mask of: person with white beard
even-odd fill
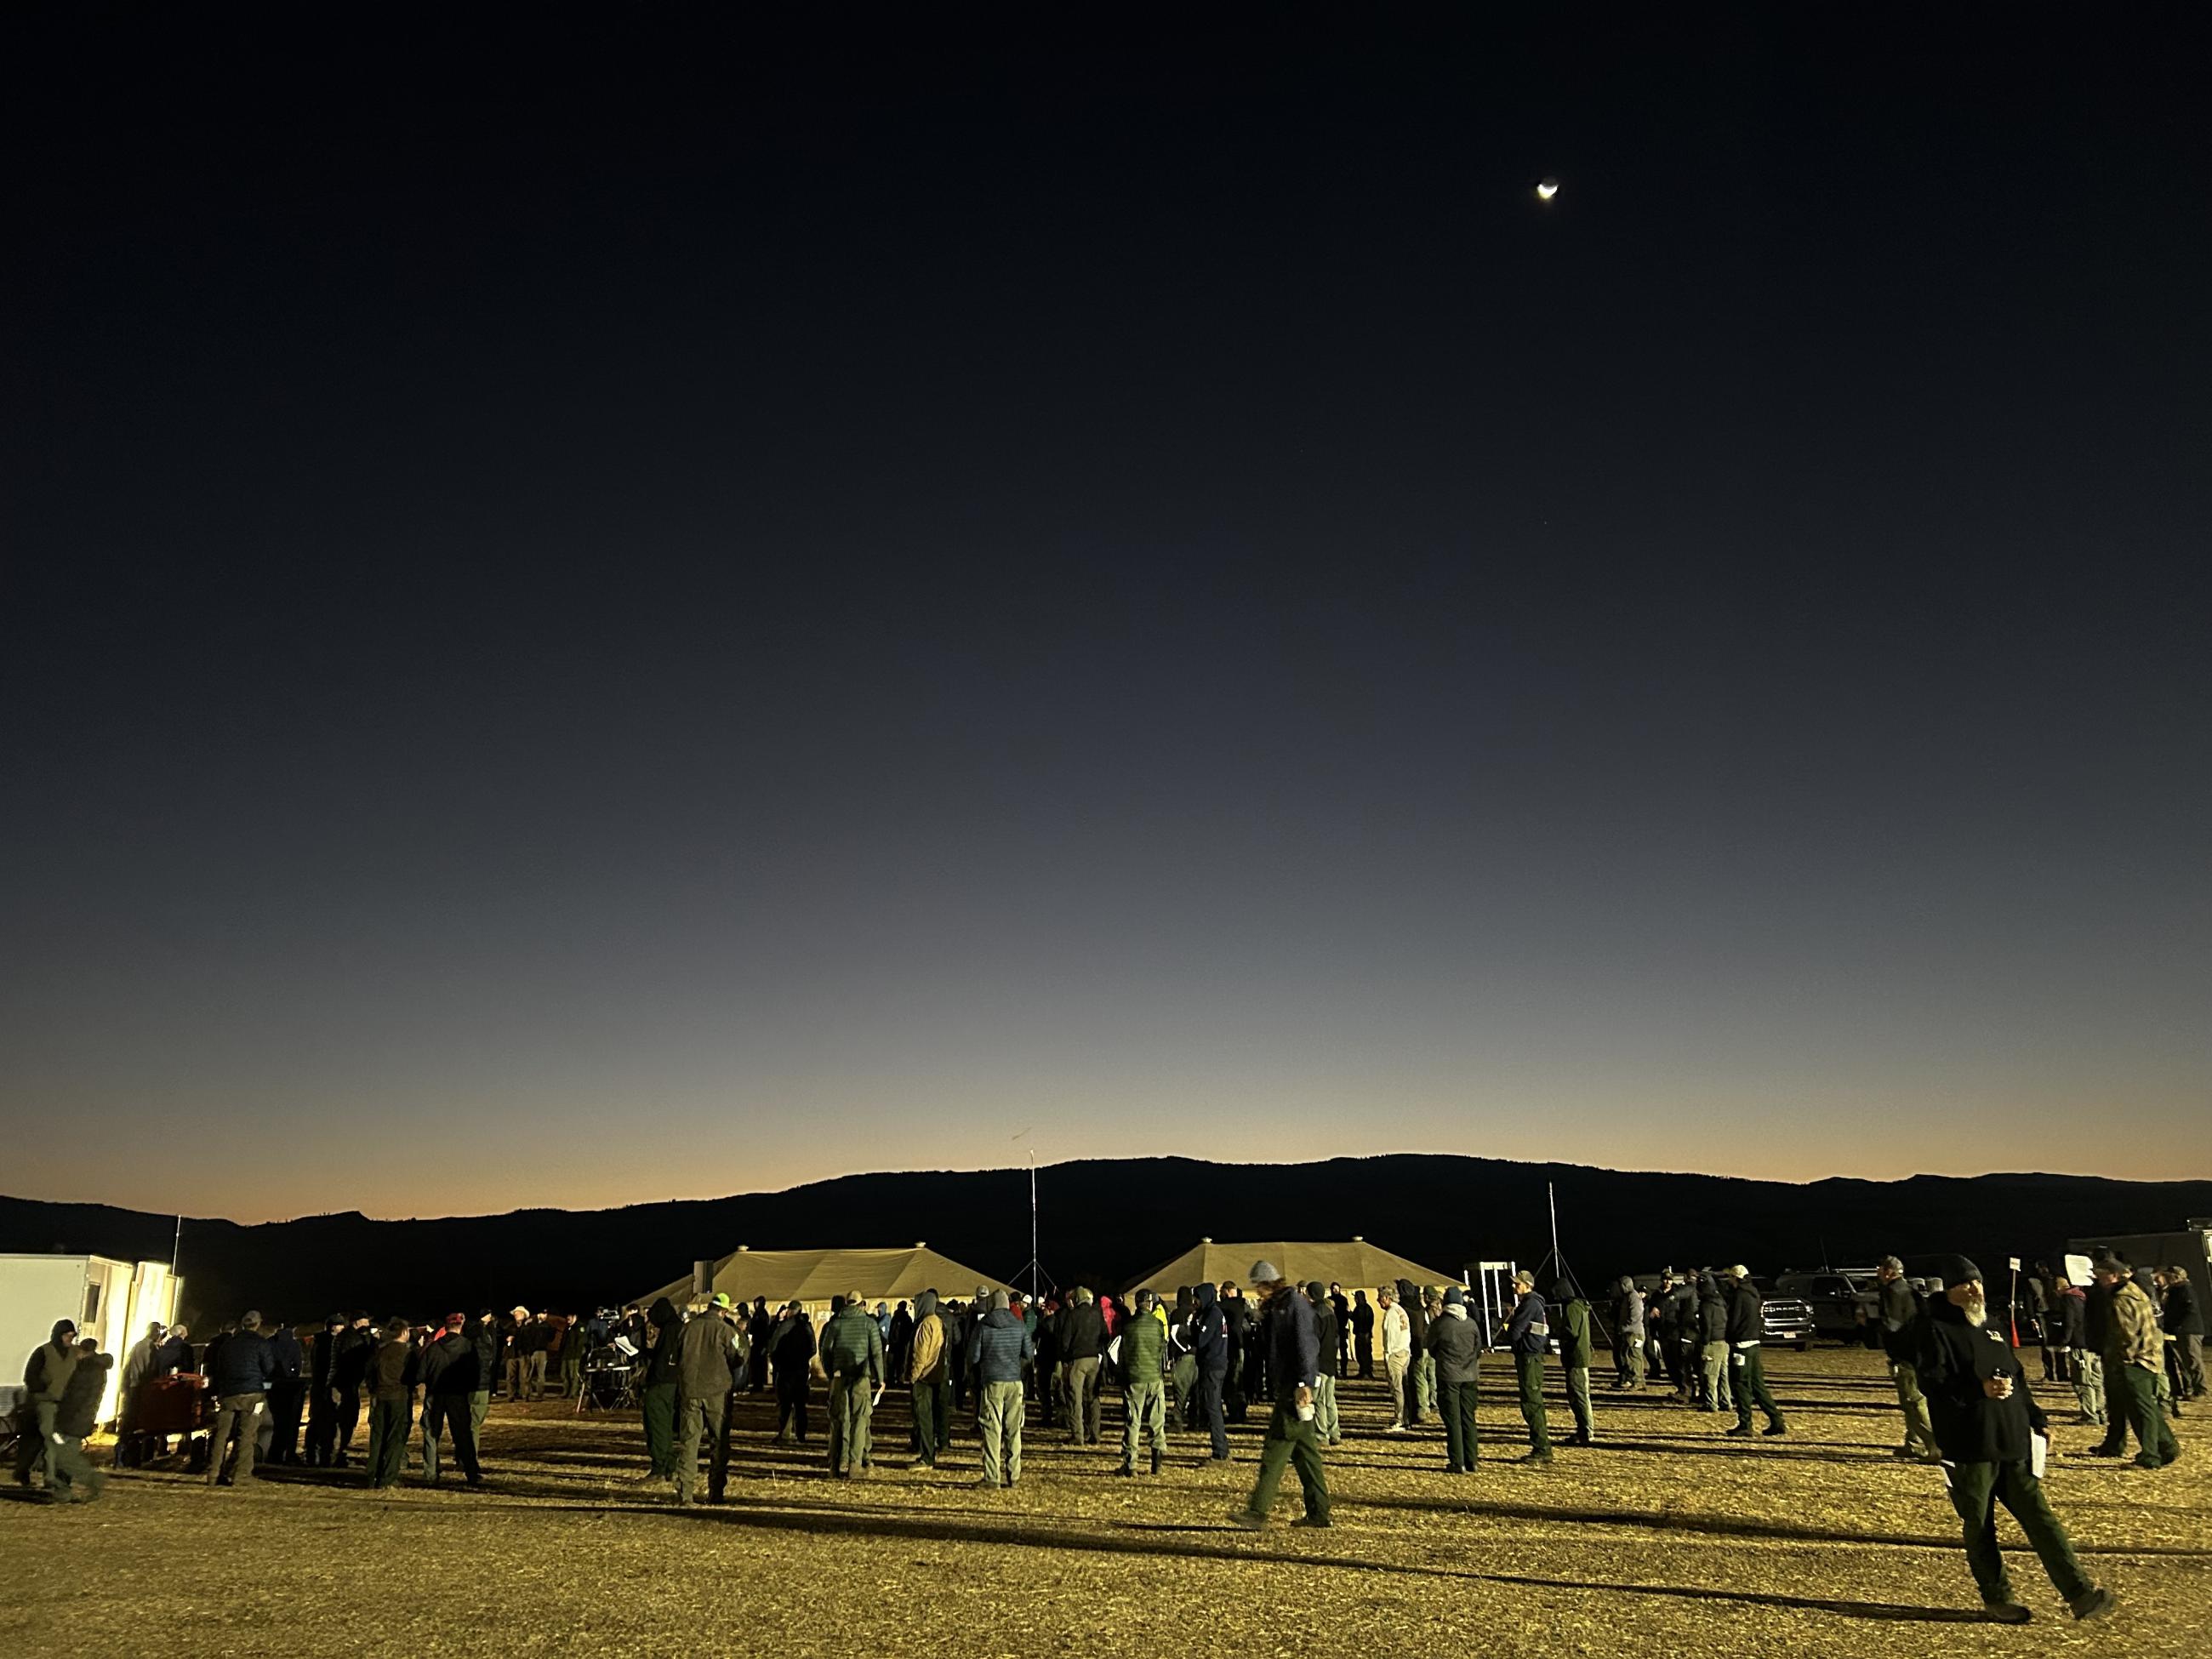
[[[1916,1321],[1912,1351],[1954,1507],[1962,1521],[1967,1562],[1984,1600],[1984,1617],[1999,1623],[2026,1623],[2033,1613],[2015,1595],[1997,1543],[1994,1510],[2000,1501],[2011,1511],[2075,1620],[2095,1619],[2112,1610],[2118,1598],[2087,1577],[2043,1490],[2041,1474],[2049,1448],[2047,1419],[2035,1401],[2005,1330],[1990,1323],[1981,1270],[1965,1257],[1951,1257],[1936,1269],[1947,1288]]]

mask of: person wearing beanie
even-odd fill
[[[1504,1333],[1514,1358],[1520,1407],[1529,1435],[1530,1449],[1518,1462],[1540,1468],[1550,1466],[1553,1459],[1542,1385],[1544,1357],[1548,1347],[1550,1332],[1545,1300],[1536,1291],[1533,1273],[1524,1269],[1516,1274],[1512,1284],[1517,1298]]]
[[[1437,1359],[1440,1409],[1445,1437],[1448,1474],[1473,1474],[1478,1448],[1477,1402],[1480,1359],[1487,1334],[1479,1322],[1469,1315],[1462,1287],[1454,1285],[1444,1291],[1439,1316],[1431,1328],[1431,1345]]]
[[[1308,1283],[1304,1292],[1315,1308],[1319,1349],[1315,1396],[1316,1432],[1323,1446],[1341,1444],[1341,1426],[1335,1386],[1342,1367],[1343,1334],[1337,1307],[1341,1296],[1331,1297],[1318,1280]]]
[[[1267,1524],[1285,1467],[1297,1468],[1305,1511],[1292,1525],[1316,1528],[1330,1526],[1329,1501],[1315,1424],[1314,1387],[1318,1371],[1318,1331],[1312,1304],[1289,1284],[1273,1264],[1261,1260],[1251,1268],[1248,1281],[1262,1302],[1261,1319],[1267,1351],[1266,1367],[1273,1397],[1255,1486],[1243,1505],[1230,1514],[1232,1524],[1250,1531]]]
[[[1774,1437],[1786,1434],[1787,1425],[1764,1376],[1760,1346],[1764,1332],[1763,1298],[1744,1264],[1736,1264],[1722,1275],[1732,1284],[1726,1326],[1726,1339],[1729,1346],[1729,1380],[1738,1419],[1736,1426],[1726,1431],[1729,1437],[1749,1437],[1753,1433],[1753,1413],[1755,1404],[1769,1419],[1763,1433]]]
[[[2012,1513],[2075,1620],[2094,1619],[2112,1610],[2116,1599],[2086,1575],[2043,1489],[2039,1469],[2048,1452],[2048,1425],[2004,1329],[1990,1322],[1980,1269],[1964,1257],[1952,1257],[1936,1269],[1946,1288],[1915,1322],[1912,1346],[1917,1377],[1928,1401],[1934,1435],[1946,1464],[1952,1502],[1962,1522],[1966,1555],[1990,1620],[2024,1624],[2033,1614],[2016,1597],[1996,1538],[1995,1507],[2000,1501]]]
[[[939,1310],[939,1293],[932,1287],[915,1297],[913,1332],[905,1356],[914,1427],[914,1448],[922,1466],[933,1468],[948,1437],[951,1400],[951,1353],[953,1346],[947,1335],[948,1321]]]

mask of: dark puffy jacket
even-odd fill
[[[1265,1316],[1268,1380],[1278,1400],[1289,1401],[1300,1386],[1312,1386],[1318,1376],[1319,1344],[1317,1322],[1313,1305],[1299,1290],[1288,1288],[1277,1292],[1267,1304]]]
[[[1194,1288],[1195,1307],[1191,1322],[1190,1346],[1203,1371],[1224,1371],[1229,1363],[1229,1333],[1225,1316],[1218,1304],[1217,1288],[1209,1282]]]
[[[824,1370],[833,1376],[864,1376],[878,1384],[887,1379],[881,1328],[872,1314],[857,1303],[840,1310],[825,1325],[819,1338],[819,1353]]]
[[[277,1378],[278,1373],[272,1344],[257,1331],[240,1330],[223,1340],[214,1354],[209,1377],[211,1391],[219,1397],[264,1392]]]
[[[477,1358],[477,1392],[489,1392],[497,1376],[500,1348],[500,1333],[495,1321],[480,1316],[465,1323],[463,1334],[470,1342]]]
[[[357,1392],[363,1388],[380,1341],[372,1330],[363,1328],[349,1328],[337,1347],[335,1359],[337,1387],[343,1393]]]
[[[1593,1351],[1589,1304],[1579,1294],[1569,1293],[1563,1297],[1564,1308],[1559,1328],[1560,1356],[1563,1368],[1587,1370],[1590,1366]]]
[[[968,1358],[980,1382],[1019,1382],[1024,1365],[1034,1357],[1035,1345],[1024,1322],[1005,1309],[994,1309],[976,1328],[969,1340]]]
[[[1918,1304],[1908,1283],[1900,1276],[1880,1285],[1877,1291],[1878,1310],[1882,1334],[1882,1347],[1887,1357],[1896,1363],[1911,1363],[1917,1338],[1913,1328],[1919,1316]]]
[[[112,1362],[112,1356],[96,1353],[81,1358],[72,1371],[56,1408],[55,1428],[59,1434],[80,1437],[92,1435],[97,1425],[97,1413]]]
[[[1937,1445],[1947,1460],[1961,1462],[2012,1462],[2030,1456],[2030,1432],[2047,1432],[2047,1425],[2004,1331],[1994,1324],[1978,1328],[1966,1322],[1963,1310],[1939,1297],[1915,1323],[1912,1351]],[[2013,1394],[2006,1400],[1989,1399],[1982,1385],[1986,1378],[2007,1375],[2014,1380]]]
[[[1339,1376],[1338,1354],[1341,1340],[1341,1325],[1340,1316],[1331,1301],[1325,1297],[1315,1304],[1316,1334],[1320,1348],[1318,1368],[1321,1376]]]
[[[1733,1347],[1758,1345],[1764,1339],[1763,1297],[1759,1289],[1747,1279],[1737,1280],[1729,1304],[1726,1325],[1726,1340]]]
[[[1103,1316],[1095,1303],[1077,1302],[1061,1313],[1059,1322],[1059,1351],[1060,1358],[1071,1360],[1099,1357],[1103,1352],[1105,1339]]]
[[[1164,1322],[1150,1313],[1139,1310],[1124,1324],[1120,1340],[1119,1361],[1121,1374],[1126,1383],[1158,1379],[1168,1368],[1168,1336]]]
[[[1550,1332],[1547,1318],[1547,1305],[1541,1295],[1533,1290],[1518,1300],[1509,1322],[1506,1333],[1512,1352],[1517,1355],[1543,1355],[1547,1350]]]
[[[1477,1382],[1480,1361],[1484,1345],[1484,1333],[1480,1323],[1471,1314],[1452,1312],[1449,1304],[1443,1314],[1431,1325],[1431,1340],[1439,1381],[1467,1385]]]

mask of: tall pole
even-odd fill
[[[1558,1233],[1555,1184],[1547,1179],[1547,1204],[1549,1211],[1553,1255],[1555,1261],[1559,1260],[1559,1237]],[[1564,1268],[1564,1261],[1559,1264]]]
[[[1029,1149],[1030,1182],[1031,1191],[1032,1226],[1031,1292],[1033,1299],[1039,1294],[1041,1273],[1041,1258],[1039,1253],[1039,1234],[1036,1170],[1033,1146]]]
[[[176,1218],[174,1236],[173,1244],[172,1276],[173,1280],[179,1276],[180,1268],[180,1255],[182,1218],[180,1212]]]

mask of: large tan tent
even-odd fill
[[[710,1289],[746,1300],[764,1296],[772,1306],[795,1300],[816,1314],[826,1311],[831,1297],[857,1292],[867,1301],[909,1302],[923,1290],[934,1289],[948,1299],[966,1301],[980,1285],[994,1291],[1010,1287],[918,1243],[904,1248],[754,1250],[744,1246],[715,1261]],[[641,1307],[665,1295],[681,1308],[694,1293],[694,1279],[690,1273],[637,1299]]]
[[[1265,1260],[1278,1267],[1289,1280],[1302,1284],[1311,1280],[1343,1285],[1346,1291],[1376,1288],[1404,1278],[1417,1285],[1445,1285],[1460,1283],[1459,1276],[1428,1267],[1355,1237],[1346,1242],[1285,1242],[1219,1243],[1202,1237],[1194,1247],[1131,1283],[1171,1296],[1177,1286],[1230,1281],[1244,1284],[1255,1262]]]

